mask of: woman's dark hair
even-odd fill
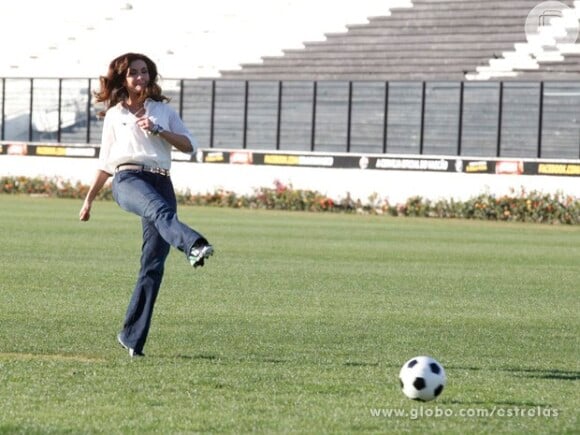
[[[150,98],[156,101],[169,101],[169,98],[163,95],[161,87],[157,83],[159,77],[156,64],[150,58],[145,55],[137,53],[126,53],[112,60],[109,66],[107,75],[99,77],[100,85],[100,90],[94,92],[94,96],[97,103],[105,103],[105,109],[98,113],[99,116],[104,116],[107,110],[127,98],[128,94],[124,85],[129,67],[136,60],[142,60],[146,63],[149,74],[150,80],[142,95],[142,99]]]

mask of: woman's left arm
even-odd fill
[[[162,130],[162,131],[158,133],[160,137],[173,146],[179,150],[185,153],[190,153],[194,151],[193,146],[190,140],[187,136],[166,130]]]
[[[138,119],[137,124],[142,128],[152,134],[156,134],[178,150],[185,153],[191,153],[195,152],[197,148],[197,144],[193,136],[185,125],[177,112],[169,106],[164,104],[161,108],[166,112],[159,115],[159,119],[164,119],[167,125],[161,123],[157,124],[147,115]]]
[[[179,150],[185,153],[191,153],[194,151],[194,147],[188,131],[185,126],[175,129],[178,131],[171,130],[171,131],[160,125],[154,123],[148,116],[143,116],[137,120],[137,125],[151,134],[157,135]],[[169,128],[172,128],[171,124]]]

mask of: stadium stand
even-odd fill
[[[573,78],[580,70],[580,58],[577,44],[569,44],[561,49],[554,40],[552,46],[544,40],[531,45],[526,34],[526,19],[540,2],[535,0],[491,1],[469,0],[413,0],[413,8],[394,8],[390,16],[370,17],[367,24],[349,25],[344,33],[328,33],[324,41],[305,42],[303,49],[284,49],[283,56],[264,56],[261,63],[242,64],[240,70],[226,70],[221,72],[221,78],[240,79],[256,79],[361,80],[486,80],[491,78],[548,80]],[[578,1],[565,0],[560,3],[568,7],[565,14],[577,31],[580,12]],[[548,59],[547,54],[557,55]]]
[[[281,151],[487,156],[549,158],[579,158],[578,108],[580,104],[580,44],[559,40],[553,26],[578,32],[580,1],[552,2],[565,9],[550,11],[548,31],[531,38],[527,31],[527,18],[540,2],[536,0],[391,0],[386,7],[381,0],[361,0],[357,5],[342,3],[325,19],[322,4],[310,5],[311,15],[303,17],[307,24],[293,36],[279,35],[293,26],[267,27],[271,33],[268,52],[278,43],[294,46],[254,64],[242,64],[241,69],[221,69],[221,76],[189,74],[164,75],[164,88],[204,148],[276,150]],[[75,143],[99,143],[100,126],[88,97],[97,84],[96,79],[25,79],[3,79],[2,97],[6,111],[2,127],[2,139]],[[181,70],[200,60],[202,71],[210,72],[218,62],[217,55],[234,59],[233,50],[246,57],[263,45],[256,43],[264,34],[252,35],[250,47],[241,40],[247,36],[240,11],[228,11],[217,28],[231,27],[233,34],[239,33],[241,41],[225,40],[226,51],[208,43],[207,49],[215,53],[210,67],[203,64],[203,57],[189,56]],[[118,29],[138,20],[137,14],[148,10],[144,1],[136,0],[107,17],[94,17],[104,29]],[[160,68],[176,72],[178,54],[188,46],[183,40],[160,61]],[[320,29],[333,30],[323,38],[303,43],[302,49],[290,42],[299,36],[318,34],[311,25],[320,18]],[[84,41],[98,42],[99,28],[96,24]],[[363,11],[380,13],[365,20]],[[307,0],[287,1],[307,7]],[[273,22],[278,22],[272,7],[268,6]],[[80,36],[69,43],[79,48]],[[162,43],[154,53],[162,53]],[[58,64],[65,63],[62,52]],[[298,14],[287,19],[294,22]],[[195,30],[204,32],[209,26]]]

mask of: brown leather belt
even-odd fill
[[[170,176],[170,170],[156,167],[152,167],[144,165],[134,164],[122,164],[117,166],[115,172],[125,171],[126,170],[141,171],[148,172],[168,177]]]

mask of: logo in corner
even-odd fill
[[[560,1],[546,1],[539,4],[530,11],[526,20],[525,27],[526,38],[530,44],[539,44],[545,46],[554,46],[557,44],[573,44],[577,41],[580,30],[580,23],[576,11]]]

